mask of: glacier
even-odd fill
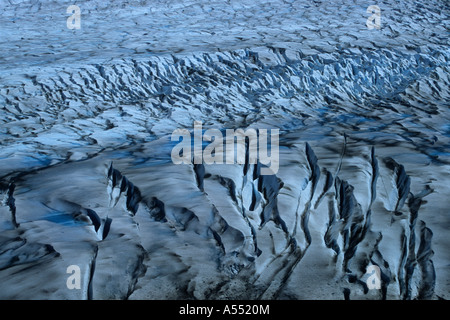
[[[0,299],[279,299],[288,300],[357,299],[450,299],[449,269],[450,97],[449,3],[445,1],[380,1],[381,29],[367,29],[367,2],[358,0],[329,2],[314,0],[240,1],[116,0],[112,1],[8,0],[0,3]],[[279,171],[274,175],[261,175],[262,163],[204,164],[174,164],[170,155],[176,143],[170,137],[177,128],[192,131],[195,121],[201,121],[204,129],[279,129]],[[67,29],[67,7],[73,3],[81,8],[81,29]],[[67,286],[70,266],[80,267],[80,289]],[[374,265],[379,286],[371,287]]]

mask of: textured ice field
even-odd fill
[[[173,1],[117,0],[111,1],[7,0],[0,3],[0,299],[427,299],[450,298],[450,213],[450,83],[449,48],[450,6],[448,1],[257,1]],[[201,121],[204,129],[280,129],[280,168],[276,175],[261,176],[259,164],[174,165],[170,156],[175,143],[169,140],[174,129],[193,129],[194,121]],[[381,29],[368,30],[366,8],[375,3],[381,10]],[[81,29],[68,29],[66,8],[73,3],[81,8]],[[67,288],[68,266],[80,266],[81,289]],[[369,289],[370,266],[380,267],[381,288]]]

